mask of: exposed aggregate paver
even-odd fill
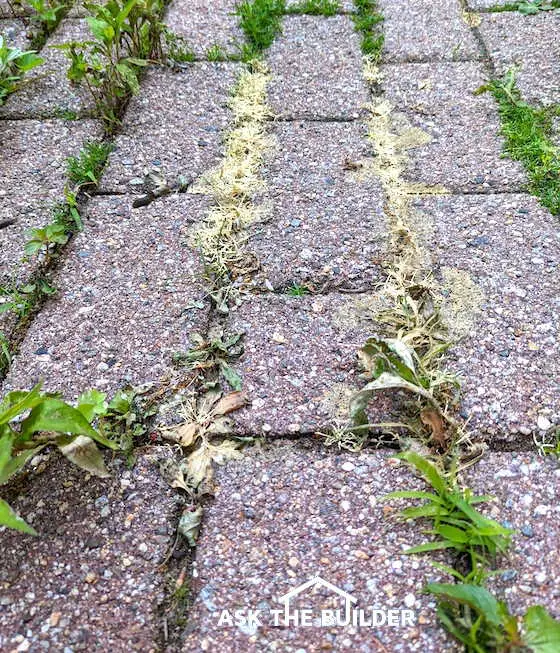
[[[22,266],[21,261],[27,230],[42,227],[51,221],[51,211],[53,203],[64,199],[64,188],[66,181],[66,160],[68,156],[77,155],[85,142],[101,137],[102,129],[100,124],[92,120],[67,121],[56,119],[42,121],[36,120],[0,121],[0,139],[2,146],[0,153],[0,220],[15,220],[14,224],[0,229],[0,282],[15,278],[24,281],[32,266]]]
[[[520,190],[525,186],[526,178],[521,164],[502,156],[503,141],[499,135],[499,122],[494,101],[489,94],[476,95],[475,91],[486,81],[483,65],[475,62],[447,62],[434,64],[418,64],[382,65],[384,97],[394,105],[396,112],[403,112],[412,126],[420,128],[430,136],[430,143],[409,150],[409,163],[404,177],[432,185],[441,185],[455,192],[499,190]]]
[[[115,150],[111,155],[100,185],[101,191],[133,193],[143,192],[144,188],[142,181],[147,172],[164,178],[171,187],[191,182],[198,176],[218,163],[222,153],[222,132],[226,127],[230,112],[226,105],[230,90],[239,71],[237,64],[209,63],[198,63],[189,66],[186,70],[175,72],[160,67],[149,70],[142,83],[142,92],[131,100],[120,134],[115,138]],[[185,130],[185,123],[190,127]]]
[[[349,16],[320,17],[312,16],[288,16],[284,19],[282,34],[277,38],[268,51],[267,60],[272,76],[268,89],[268,102],[273,113],[279,116],[325,118],[353,118],[359,116],[369,99],[361,71],[361,56],[358,37]]]
[[[22,50],[26,50],[29,49],[28,31],[26,27],[25,22],[21,19],[10,18],[0,20],[0,35],[4,37],[6,44],[10,47],[16,47]]]
[[[351,650],[369,652],[455,651],[459,650],[435,623],[434,604],[422,591],[425,581],[438,579],[438,573],[425,558],[403,555],[402,551],[422,538],[414,526],[395,522],[395,508],[381,501],[388,488],[409,488],[416,483],[410,473],[385,453],[335,454],[313,448],[307,450],[291,442],[259,452],[248,450],[243,459],[218,471],[216,497],[207,510],[194,570],[193,586],[195,597],[182,651],[220,650],[226,652],[276,650],[289,651]],[[355,596],[361,609],[370,606],[393,608],[412,607],[419,623],[411,628],[365,628],[273,627],[267,619],[269,610],[282,607],[278,597],[317,575]],[[261,610],[263,625],[255,630],[216,626],[222,609],[257,608]],[[332,595],[308,596],[298,605],[316,609],[331,605]]]
[[[465,413],[471,417],[470,427],[477,435],[514,444],[537,432],[538,415],[545,415],[553,423],[560,423],[560,370],[559,365],[560,303],[558,295],[560,250],[560,236],[556,220],[529,195],[502,194],[491,196],[461,196],[426,199],[418,203],[424,214],[431,217],[434,225],[433,254],[438,265],[466,271],[484,295],[478,313],[475,306],[467,306],[467,312],[472,311],[473,324],[466,337],[451,351],[449,365],[461,372]]]
[[[140,455],[134,468],[128,470],[121,459],[109,465],[112,476],[108,479],[93,478],[67,461],[59,454],[37,456],[28,476],[10,490],[9,502],[39,531],[39,538],[12,531],[1,531],[2,565],[0,576],[0,648],[4,651],[45,650],[140,651],[147,653],[160,650],[161,623],[155,609],[164,599],[164,576],[157,570],[172,540],[176,509],[175,498],[145,454]]]
[[[383,61],[402,61],[400,62],[480,59],[481,55],[476,42],[461,14],[461,6],[459,0],[439,0],[435,3],[428,0],[378,0],[378,5],[384,17],[382,29],[384,36]]]
[[[437,622],[433,600],[421,592],[426,582],[441,577],[426,557],[404,556],[403,549],[422,541],[421,527],[395,520],[398,504],[380,501],[389,490],[422,488],[422,483],[385,451],[351,454],[322,448],[320,434],[348,418],[348,396],[361,384],[355,353],[375,327],[361,317],[379,305],[376,285],[391,260],[382,187],[368,170],[374,156],[364,124],[372,98],[363,77],[359,37],[349,16],[289,16],[282,20],[282,32],[264,55],[271,72],[267,101],[277,121],[267,127],[275,142],[260,172],[265,187],[252,200],[266,216],[247,230],[247,249],[258,257],[260,267],[251,282],[257,290],[224,318],[226,333],[244,332],[244,352],[235,364],[251,403],[231,415],[237,435],[277,438],[217,471],[214,500],[207,501],[192,579],[193,601],[181,642],[163,644],[167,651],[458,651]],[[414,215],[439,282],[450,268],[468,274],[478,290],[461,308],[466,327],[448,354],[446,366],[462,374],[463,406],[472,436],[495,448],[525,449],[548,436],[560,421],[560,304],[558,299],[560,242],[557,220],[524,192],[527,180],[520,164],[503,157],[496,106],[490,95],[474,93],[488,78],[488,63],[458,0],[378,0],[384,16],[383,79],[373,92],[394,105],[394,130],[408,123],[425,131],[432,141],[408,150],[407,180],[444,186],[451,194],[414,200]],[[231,117],[226,103],[243,64],[198,62],[178,68],[150,67],[127,110],[99,190],[83,213],[85,229],[68,244],[53,280],[58,290],[32,321],[1,390],[28,387],[39,380],[70,399],[91,386],[107,392],[177,374],[170,359],[174,351],[187,351],[191,332],[206,333],[215,321],[204,286],[202,261],[189,240],[211,204],[207,197],[183,193],[157,199],[147,207],[132,209],[133,195],[145,192],[144,175],[154,172],[173,186],[190,183],[219,163]],[[1,490],[45,537],[36,540],[0,531],[0,648],[8,650],[160,650],[163,630],[157,607],[169,591],[156,567],[171,549],[179,505],[149,462],[150,450],[131,471],[116,459],[111,480],[88,479],[58,456],[38,457],[29,476]],[[0,220],[16,216],[17,224],[0,230],[2,278],[26,279],[33,267],[19,264],[26,229],[47,222],[50,203],[62,194],[66,157],[101,130],[94,120],[5,120],[55,115],[62,110],[91,112],[91,99],[67,81],[65,54],[48,46],[89,36],[82,7],[74,6],[41,52],[47,61],[0,110],[1,150]],[[510,555],[498,562],[503,571],[489,583],[519,614],[531,603],[542,603],[559,617],[557,549],[558,462],[531,454],[490,452],[461,478],[480,493],[493,492],[499,499],[483,509],[499,521],[519,529]],[[357,596],[359,607],[412,607],[420,621],[412,628],[219,628],[216,621],[222,608],[275,608],[281,595],[317,574]],[[525,98],[534,103],[558,102],[558,13],[526,17],[512,12],[481,15],[480,34],[498,74],[520,63],[519,86]],[[244,42],[232,0],[173,0],[164,20],[201,59],[214,44],[233,55]],[[370,406],[370,421],[399,420],[401,396],[378,394]],[[22,20],[1,20],[0,30],[23,48],[28,37]],[[289,296],[291,284],[307,284],[316,294]],[[468,0],[470,9],[488,8],[490,0]],[[0,330],[10,329],[14,320],[0,314]],[[458,288],[441,292],[451,306]]]
[[[363,125],[359,123],[290,122],[277,124],[273,130],[275,145],[262,172],[266,187],[261,202],[268,209],[266,223],[257,225],[247,247],[258,257],[262,268],[255,278],[257,283],[264,278],[275,288],[286,288],[293,284],[310,284],[316,287],[369,287],[380,278],[379,267],[385,257],[387,230],[383,209],[383,193],[378,182],[370,176],[360,179],[358,175],[360,165],[370,154]]]
[[[251,405],[233,414],[237,428],[244,433],[264,433],[273,436],[329,430],[333,423],[333,415],[341,410],[344,423],[348,415],[345,405],[348,391],[356,388],[359,383],[356,362],[356,352],[367,336],[371,327],[356,318],[360,313],[360,301],[368,298],[331,293],[327,295],[297,297],[265,295],[242,305],[231,317],[228,328],[233,332],[245,332],[244,353],[236,366],[244,381],[244,386],[251,399]],[[380,394],[371,410],[387,418],[391,405]]]
[[[490,493],[497,498],[487,511],[493,518],[516,530],[511,549],[507,555],[498,560],[498,568],[502,571],[490,580],[493,589],[506,600],[514,614],[523,614],[528,607],[537,604],[544,605],[555,618],[560,618],[560,570],[558,558],[560,536],[557,528],[560,499],[560,468],[556,456],[542,457],[535,453],[498,453],[490,452],[479,463],[465,474],[466,481],[477,493]]]
[[[174,33],[184,38],[186,47],[193,51],[197,56],[204,57],[210,48],[217,46],[226,53],[235,54],[240,51],[245,41],[243,31],[239,28],[235,10],[238,2],[234,0],[214,0],[210,3],[206,0],[172,0],[165,17],[165,22]]]
[[[498,74],[502,75],[512,68],[517,68],[517,85],[526,101],[533,103],[546,104],[560,103],[560,89],[558,83],[558,71],[560,64],[560,49],[558,45],[558,35],[560,28],[560,13],[553,11],[530,16],[523,16],[516,12],[503,12],[484,15],[479,29]]]
[[[25,387],[43,377],[46,389],[63,391],[69,399],[90,387],[112,392],[124,384],[136,385],[157,381],[171,370],[171,356],[176,350],[185,351],[189,345],[188,337],[191,332],[205,330],[208,318],[208,308],[198,308],[193,303],[202,301],[204,293],[200,285],[201,265],[198,256],[185,243],[189,236],[189,224],[201,220],[207,201],[201,196],[182,194],[160,200],[147,207],[132,210],[129,198],[120,196],[91,200],[85,219],[86,229],[76,237],[68,247],[68,254],[54,281],[58,292],[31,325],[3,387]]]

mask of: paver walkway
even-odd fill
[[[374,168],[380,156],[370,135],[381,102],[390,102],[392,125],[404,135],[424,133],[422,144],[411,142],[402,181],[439,187],[437,194],[418,193],[410,213],[435,278],[441,281],[456,314],[449,324],[458,340],[446,361],[463,379],[462,415],[468,417],[470,432],[489,449],[481,463],[464,473],[463,481],[481,493],[494,492],[493,517],[520,530],[494,587],[520,612],[536,600],[560,617],[558,512],[560,480],[557,461],[537,456],[535,442],[560,423],[560,231],[558,221],[528,191],[523,165],[504,156],[497,108],[490,94],[473,93],[492,75],[520,63],[518,85],[527,102],[559,103],[559,14],[487,13],[487,0],[379,0],[385,44],[374,84],[367,81],[350,1],[334,16],[285,15],[280,33],[263,56],[268,68],[267,102],[273,117],[265,127],[271,142],[259,173],[262,183],[251,199],[264,218],[246,226],[244,248],[254,262],[243,280],[242,300],[224,317],[210,300],[200,253],[192,242],[214,204],[210,196],[179,191],[134,209],[145,172],[156,173],[175,188],[185,183],[189,190],[222,161],[233,118],[229,99],[246,64],[205,60],[212,45],[232,55],[244,41],[232,0],[172,0],[165,17],[166,24],[189,42],[197,61],[179,67],[151,66],[127,109],[106,168],[83,213],[84,228],[66,246],[52,278],[57,291],[34,316],[0,384],[1,393],[38,383],[71,399],[90,387],[111,393],[126,384],[139,385],[176,375],[172,354],[189,349],[189,336],[221,326],[229,333],[244,332],[244,353],[234,364],[251,402],[232,416],[237,434],[266,440],[217,472],[214,499],[207,499],[196,554],[174,538],[183,500],[163,482],[152,462],[167,446],[144,447],[132,471],[116,459],[109,480],[87,478],[52,453],[34,459],[30,473],[1,491],[43,536],[36,538],[0,531],[0,649],[4,651],[421,651],[460,651],[436,620],[434,601],[421,592],[426,582],[443,578],[426,558],[406,556],[402,551],[422,537],[416,525],[399,523],[382,499],[388,491],[423,487],[387,448],[351,453],[324,448],[318,435],[332,429],[336,401],[362,386],[355,356],[373,327],[359,318],[362,308],[376,302],[392,258],[388,190]],[[52,201],[63,197],[66,161],[85,141],[100,137],[102,127],[87,96],[67,81],[62,51],[48,48],[88,32],[83,11],[75,6],[42,48],[50,74],[39,74],[0,107],[0,224],[0,282],[6,287],[32,279],[36,262],[20,263],[27,229],[47,223]],[[221,610],[248,607],[266,612],[281,605],[278,597],[317,574],[358,599],[358,604],[415,610],[416,622],[403,628],[297,628],[217,626]],[[23,18],[0,17],[0,34],[24,47],[27,39]],[[167,608],[178,597],[176,577],[189,585],[190,603],[173,607],[189,614],[172,626]],[[385,396],[369,407],[382,420],[393,419],[396,406]],[[14,317],[0,312],[0,328],[8,342],[14,335]],[[465,302],[461,290],[475,289]]]

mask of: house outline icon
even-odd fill
[[[345,604],[345,621],[348,622],[350,617],[351,603],[357,603],[357,598],[320,577],[321,576],[315,576],[302,584],[294,588],[277,599],[284,604],[284,621],[287,625],[289,621],[290,611],[290,600],[294,597],[298,595],[312,587],[321,586],[344,598]]]

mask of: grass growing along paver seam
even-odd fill
[[[554,216],[560,215],[560,148],[552,142],[553,119],[560,115],[560,106],[536,107],[524,102],[515,83],[515,72],[511,69],[504,78],[493,80],[483,88],[492,94],[497,103],[501,122],[501,133],[505,139],[504,149],[511,158],[522,162],[529,177],[529,189]]]

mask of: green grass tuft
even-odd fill
[[[377,4],[376,0],[354,0],[356,11],[353,17],[355,25],[357,31],[361,33],[361,49],[364,54],[377,59],[380,57],[384,42],[384,35],[379,31],[379,26],[383,21],[383,16],[378,10]]]
[[[501,123],[501,132],[505,139],[505,151],[514,159],[523,163],[529,178],[529,189],[553,215],[560,215],[560,149],[552,144],[553,119],[555,115],[560,115],[560,107],[535,107],[523,101],[515,80],[515,71],[511,70],[500,80],[494,80],[481,89],[490,91],[498,104]]]
[[[93,185],[97,185],[99,176],[105,165],[108,157],[113,148],[110,143],[93,141],[86,143],[80,152],[78,157],[71,156],[67,160],[67,173],[69,182],[78,188],[84,186]]]
[[[286,13],[293,14],[317,15],[326,16],[333,16],[342,8],[338,0],[301,0],[298,4],[290,7],[286,10]]]
[[[281,31],[281,20],[286,11],[285,0],[246,0],[237,6],[236,13],[240,19],[240,26],[245,34],[247,41],[242,50],[242,58],[247,61],[258,56],[271,45],[275,38]]]

